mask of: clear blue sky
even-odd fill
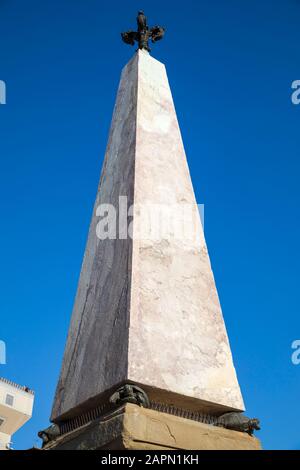
[[[206,206],[206,237],[248,415],[260,417],[263,429],[259,434],[265,448],[300,449],[299,421],[300,417],[299,396],[300,368],[291,363],[291,342],[300,338],[299,253],[300,228],[299,145],[300,108],[291,104],[291,82],[300,78],[300,2],[296,0],[243,0],[163,1],[37,0],[1,0],[0,5],[0,79],[7,83],[7,104],[0,107],[0,202],[1,206],[0,259],[1,313],[0,338],[7,343],[7,366],[0,366],[0,375],[35,389],[36,399],[33,419],[14,437],[14,448],[27,448],[35,444],[37,431],[47,426],[60,366],[90,219],[107,140],[108,132],[121,69],[135,51],[121,42],[119,33],[135,26],[136,10],[145,9],[151,23],[165,25],[168,31],[164,40],[153,47],[153,56],[166,64],[181,127],[197,199]]]

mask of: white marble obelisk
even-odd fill
[[[158,237],[154,239],[138,236],[141,226],[140,205],[182,206],[196,203],[173,101],[164,65],[154,59],[146,51],[138,51],[123,70],[111,127],[110,136],[87,243],[60,377],[56,393],[51,419],[57,421],[69,417],[91,400],[125,381],[131,381],[144,387],[153,401],[162,401],[189,408],[210,410],[216,412],[228,409],[243,410],[244,406],[233,363],[231,352],[200,220],[199,213],[195,221],[197,237],[182,239]],[[99,220],[97,209],[100,204],[112,204],[117,208],[120,196],[127,196],[129,205],[134,204],[132,215],[133,238],[100,241],[95,231]]]

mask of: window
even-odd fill
[[[10,406],[13,406],[14,402],[14,397],[12,395],[8,394],[7,393],[5,403]]]

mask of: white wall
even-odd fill
[[[12,384],[7,383],[0,379],[0,418],[5,421],[0,426],[0,448],[5,449],[7,444],[11,441],[11,436],[31,418],[34,399],[34,395]],[[13,405],[6,404],[6,399],[7,395],[11,395],[13,398]]]

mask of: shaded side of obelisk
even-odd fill
[[[113,118],[108,145],[81,273],[61,372],[52,413],[52,421],[62,422],[99,405],[107,406],[111,390],[126,382],[134,383],[145,389],[151,402],[185,409],[210,412],[216,415],[231,410],[243,410],[244,406],[233,363],[231,352],[199,215],[196,221],[197,239],[139,238],[140,220],[138,205],[197,205],[194,194],[173,101],[164,65],[152,58],[145,51],[139,51],[123,71]],[[112,204],[117,208],[119,196],[127,196],[129,205],[133,204],[133,240],[99,240],[96,234],[97,208],[101,204]]]
[[[108,144],[96,199],[85,252],[61,370],[52,412],[52,419],[56,419],[84,403],[89,399],[127,379],[128,361],[128,337],[131,287],[132,239],[99,240],[96,230],[100,219],[97,215],[97,208],[104,204],[110,204],[117,209],[120,195],[128,197],[128,205],[133,204],[133,194],[136,139],[136,129],[138,56],[136,54],[123,70],[112,120]]]

